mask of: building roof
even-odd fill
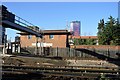
[[[42,33],[44,35],[54,35],[67,34],[71,35],[72,33],[67,30],[43,30]],[[16,34],[24,35],[28,35],[30,34],[23,32],[18,33]],[[41,31],[40,32],[41,34]]]
[[[64,34],[69,34],[70,35],[72,33],[67,30],[44,30],[43,33],[44,35],[48,35],[53,34],[53,35]]]
[[[95,36],[72,36],[72,38],[83,39],[97,39],[99,37]]]
[[[70,23],[80,23],[80,21],[73,21]]]

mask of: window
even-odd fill
[[[54,35],[49,35],[49,39],[53,39],[54,37]]]
[[[32,35],[28,35],[28,39],[31,39],[32,37]]]

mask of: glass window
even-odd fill
[[[54,37],[54,35],[49,35],[49,39],[53,39]]]
[[[32,35],[28,35],[28,39],[31,39],[32,37]]]

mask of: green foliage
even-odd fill
[[[120,45],[120,25],[118,19],[114,19],[111,15],[108,19],[110,20],[108,21],[105,23],[104,24],[104,19],[100,20],[100,23],[98,23],[98,40],[99,44],[104,45]]]
[[[95,45],[96,43],[96,39],[74,39],[73,42],[74,40],[74,45]]]

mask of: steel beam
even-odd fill
[[[36,35],[37,37],[41,37],[42,39],[42,34],[40,34],[40,33],[35,31],[28,28],[15,23],[9,22],[11,21],[3,20],[2,21],[2,26],[6,28],[9,28],[17,30],[24,32],[26,32],[32,35]]]

